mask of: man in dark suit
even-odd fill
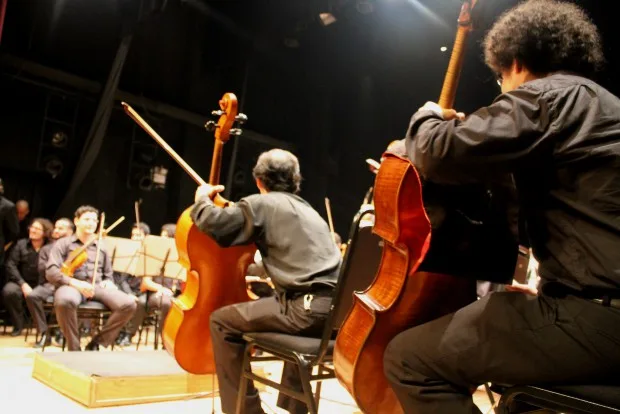
[[[0,251],[0,268],[3,268],[4,260],[4,253],[7,248],[11,246],[8,244],[14,242],[19,232],[19,224],[15,204],[4,197],[4,189],[2,180],[0,177],[0,246],[3,248]],[[0,279],[0,286],[4,284],[4,278]]]

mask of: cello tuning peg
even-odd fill
[[[208,131],[214,131],[216,128],[216,123],[213,121],[208,121],[205,125],[205,129]]]
[[[230,134],[232,135],[239,136],[242,134],[242,130],[239,128],[234,128],[230,130]]]
[[[241,113],[239,113],[235,118],[235,120],[241,124],[244,124],[246,121],[247,123],[248,118],[245,114]]]
[[[221,110],[214,110],[213,112],[212,110],[212,115],[215,116],[220,116],[224,114],[225,112]]]

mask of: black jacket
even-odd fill
[[[0,248],[3,248],[0,252],[0,265],[2,265],[4,260],[4,246],[11,242],[15,241],[19,232],[19,224],[16,209],[14,203],[13,203],[1,195],[0,196]]]
[[[482,182],[490,177],[511,173],[514,178],[534,255],[540,263],[539,271],[544,283],[554,282],[589,295],[610,294],[620,296],[620,178],[620,100],[591,80],[567,74],[556,74],[526,83],[514,91],[501,95],[488,107],[480,109],[463,120],[444,121],[431,111],[420,111],[413,116],[406,140],[407,154],[422,175],[434,182],[456,184]]]

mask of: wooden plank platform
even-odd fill
[[[206,375],[195,375],[185,372],[166,351],[140,351],[138,352],[83,352],[37,353],[34,358],[32,376],[48,386],[89,408],[168,401],[204,397],[209,396],[214,386],[218,388],[216,376]]]

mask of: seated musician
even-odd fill
[[[40,282],[37,267],[39,253],[46,243],[52,233],[52,224],[48,219],[34,218],[28,230],[30,237],[18,240],[11,250],[5,265],[8,280],[2,291],[3,300],[13,324],[13,329],[11,336],[19,336],[24,326],[24,302]]]
[[[41,248],[39,252],[37,265],[39,276],[39,284],[26,298],[26,300],[29,310],[35,321],[38,331],[41,335],[40,340],[35,344],[35,348],[39,348],[50,344],[51,338],[47,337],[47,323],[44,308],[44,304],[48,298],[53,297],[55,289],[54,285],[48,282],[45,277],[47,261],[49,257],[49,253],[54,243],[59,239],[73,234],[74,225],[69,218],[61,218],[55,222],[54,228],[51,235],[52,241]]]
[[[132,297],[118,290],[113,282],[111,259],[105,248],[101,247],[96,270],[95,265],[98,241],[93,242],[86,249],[87,259],[85,263],[74,271],[72,278],[62,273],[63,264],[72,252],[97,237],[96,233],[98,221],[98,210],[91,206],[86,205],[78,208],[75,213],[74,222],[76,229],[74,234],[55,242],[50,252],[46,268],[46,277],[48,281],[57,287],[54,296],[54,304],[56,316],[62,332],[66,339],[69,351],[81,351],[77,314],[77,307],[89,299],[103,303],[112,312],[101,331],[95,335],[85,349],[89,351],[96,350],[101,346],[107,347],[116,339],[120,330],[134,315],[136,308],[136,302]],[[95,286],[91,283],[95,276]]]
[[[525,216],[533,253],[538,262],[541,282],[537,297],[521,292],[495,292],[447,316],[406,331],[393,338],[385,353],[385,372],[406,413],[480,413],[472,401],[471,389],[486,382],[533,385],[602,383],[616,377],[620,369],[620,256],[618,252],[620,237],[620,100],[589,78],[604,60],[598,30],[578,6],[550,0],[525,2],[500,17],[484,40],[485,61],[500,78],[502,93],[491,105],[465,117],[430,102],[413,116],[405,141],[407,155],[425,178],[442,183],[474,182],[492,174],[513,173]]]
[[[152,277],[133,277],[126,274],[126,282],[121,289],[127,293],[134,295],[137,299],[138,304],[135,314],[117,340],[117,344],[121,346],[126,346],[130,345],[134,336],[145,319],[148,310],[153,309],[161,309],[160,322],[157,333],[160,334],[166,317],[171,307],[171,300],[173,293],[170,287],[173,281],[166,281],[163,285],[154,281]],[[140,241],[150,234],[150,227],[144,222],[134,224],[131,235],[131,239]],[[125,291],[129,285],[130,292]]]
[[[175,238],[176,230],[176,224],[172,223],[166,223],[168,224],[164,224],[161,228],[160,235],[162,237],[171,238]]]
[[[237,204],[224,208],[216,207],[211,199],[224,187],[202,186],[198,188],[191,216],[197,227],[216,240],[221,247],[255,243],[260,251],[264,267],[276,289],[276,295],[220,308],[211,314],[210,326],[223,413],[235,413],[237,391],[241,377],[244,349],[243,332],[278,332],[308,336],[320,336],[330,307],[332,291],[335,285],[341,259],[327,224],[307,202],[298,196],[301,178],[298,160],[292,153],[277,148],[260,155],[253,172],[260,193],[243,198]],[[262,413],[259,395],[253,383],[249,380],[247,397],[244,401],[247,413]],[[285,363],[282,378],[282,383],[301,389],[296,368],[291,364]],[[278,405],[291,412],[307,412],[305,405],[280,393]]]

